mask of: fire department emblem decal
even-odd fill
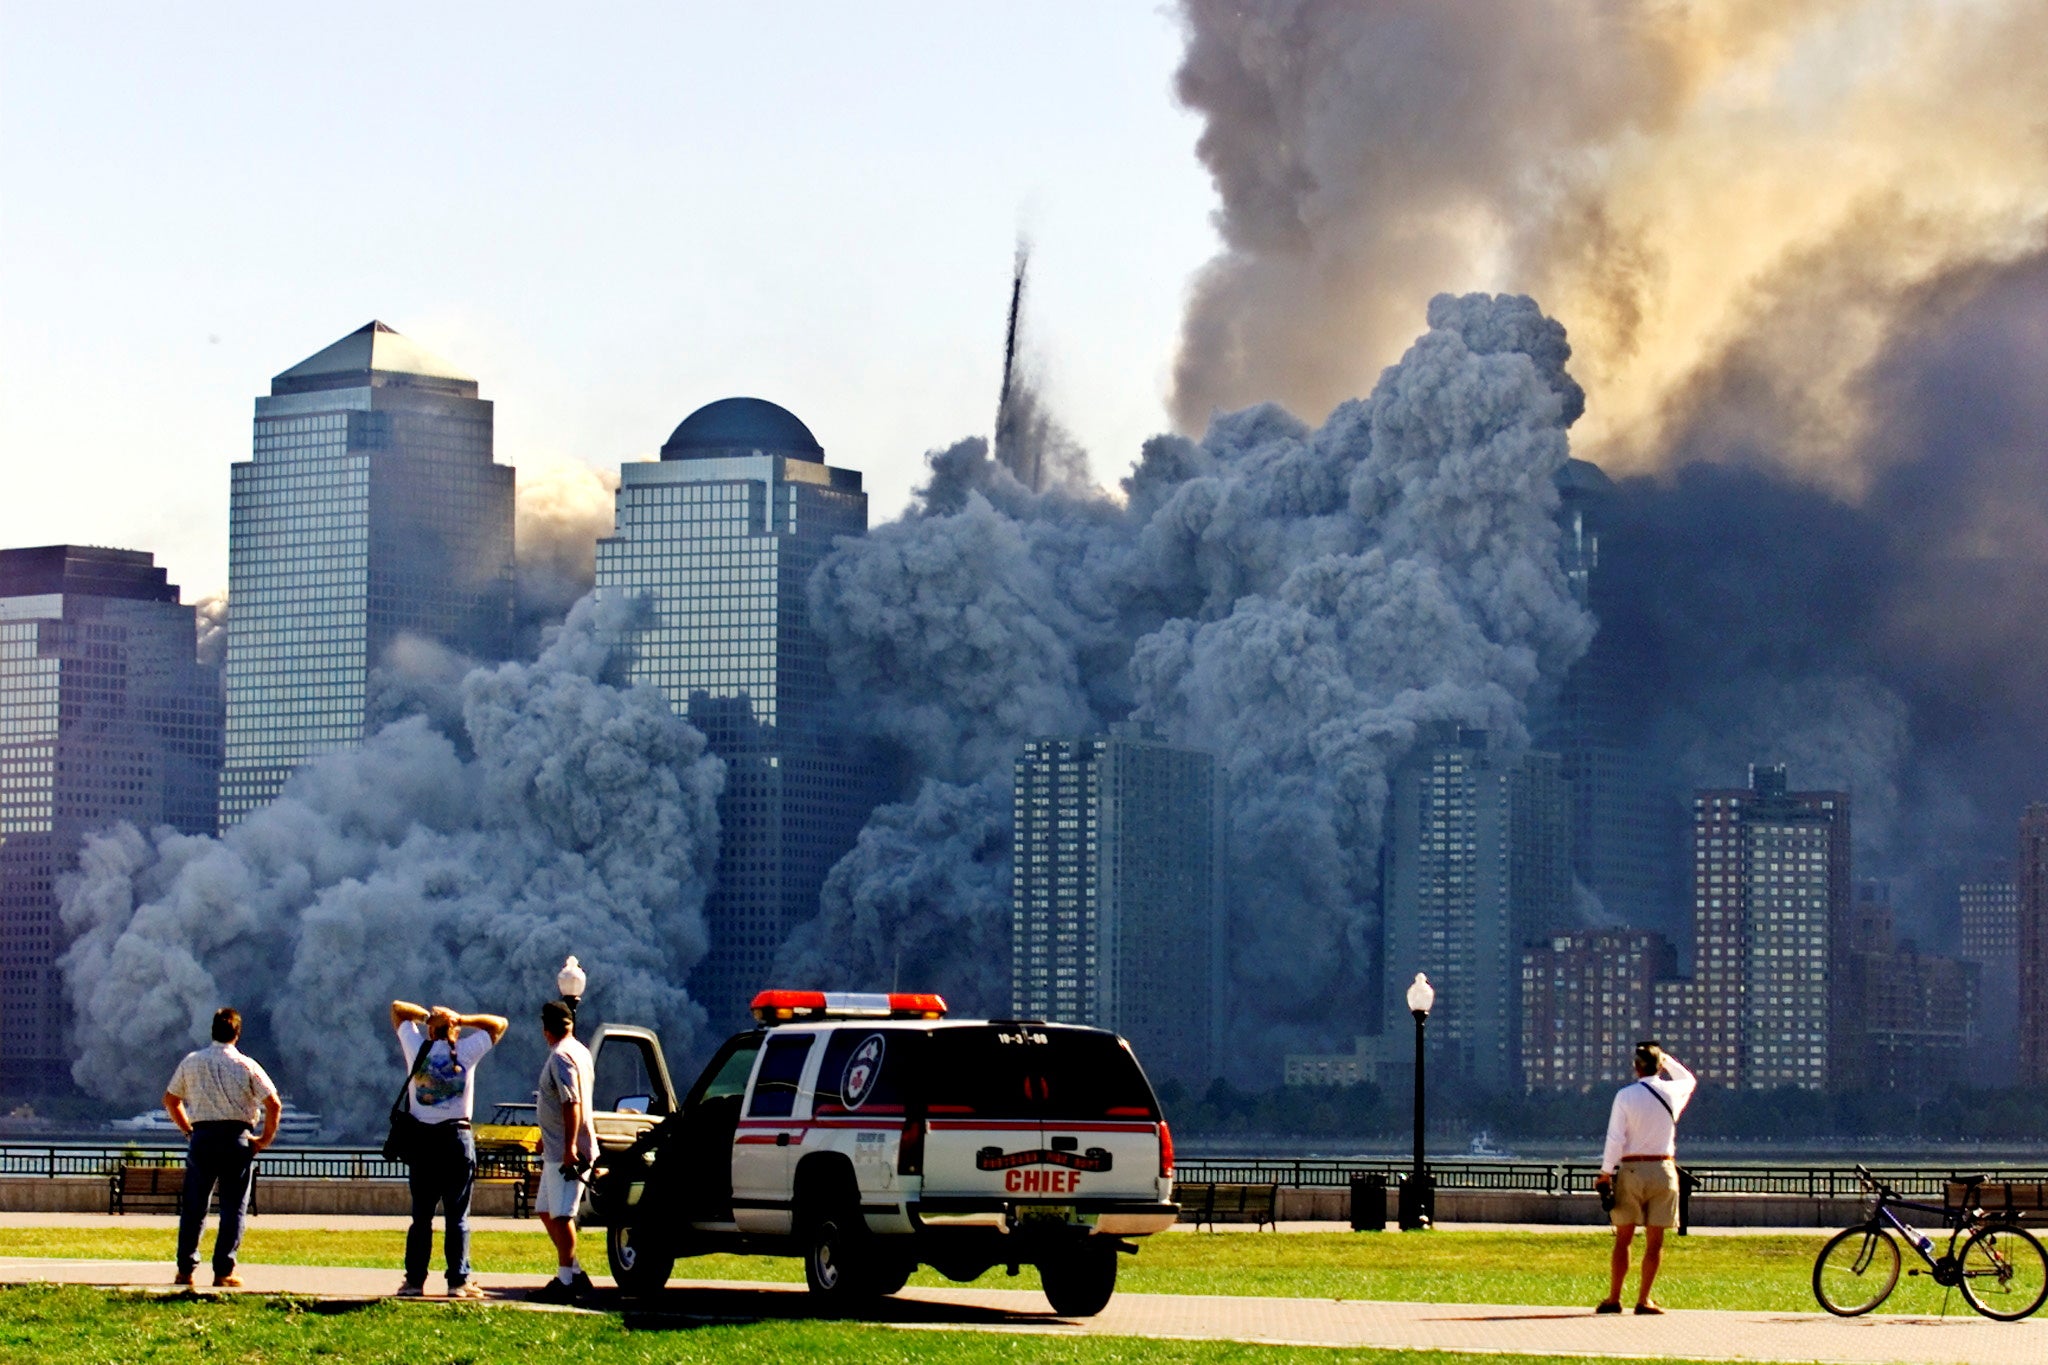
[[[858,1110],[872,1092],[882,1064],[885,1048],[885,1038],[879,1033],[875,1033],[862,1040],[850,1057],[841,1078],[840,1091],[843,1105],[849,1110]]]

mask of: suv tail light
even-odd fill
[[[1169,1123],[1162,1117],[1158,1125],[1159,1149],[1159,1174],[1162,1179],[1172,1179],[1174,1171],[1174,1148]]]
[[[926,1122],[921,1119],[911,1119],[904,1122],[901,1133],[897,1170],[899,1175],[921,1175],[925,1144]]]

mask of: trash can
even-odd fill
[[[1353,1231],[1379,1231],[1384,1229],[1386,1218],[1386,1178],[1381,1172],[1353,1173],[1349,1178],[1350,1226]]]

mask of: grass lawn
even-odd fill
[[[1592,1304],[1605,1292],[1608,1234],[1451,1231],[1420,1233],[1177,1233],[1146,1238],[1138,1256],[1121,1260],[1119,1289],[1134,1292],[1552,1305]],[[1668,1237],[1657,1297],[1670,1307],[1815,1312],[1809,1273],[1821,1240],[1815,1236]],[[249,1263],[401,1267],[403,1234],[397,1231],[328,1232],[267,1229],[259,1218],[246,1235],[241,1258]],[[167,1228],[10,1228],[6,1241],[11,1255],[172,1261],[175,1235]],[[480,1272],[547,1273],[554,1265],[544,1234],[536,1232],[480,1232],[472,1238],[472,1263]],[[678,1262],[677,1278],[794,1281],[801,1279],[801,1264],[793,1259],[711,1256]],[[1927,1279],[1903,1276],[1886,1312],[1939,1313],[1946,1294]],[[1014,1280],[997,1269],[981,1282],[986,1287],[1036,1289],[1036,1274],[1028,1267]],[[602,1267],[603,1252],[594,1235],[585,1240],[586,1263]],[[949,1282],[922,1269],[912,1283],[933,1285]],[[1969,1312],[1956,1298],[1947,1311]]]
[[[938,1358],[950,1365],[1017,1365],[1047,1361],[1064,1365],[1294,1365],[1468,1365],[1472,1357],[1442,1353],[1253,1346],[1242,1344],[936,1330],[891,1330],[858,1323],[783,1321],[697,1326],[630,1326],[618,1317],[539,1313],[465,1305],[382,1303],[342,1309],[284,1299],[161,1299],[74,1287],[0,1288],[0,1360],[52,1365],[104,1365],[108,1362],[279,1365],[328,1360],[342,1365],[531,1365],[538,1361],[601,1365],[656,1361],[681,1365],[750,1365],[766,1360],[831,1360],[837,1365],[922,1365]],[[1497,1356],[1500,1365],[1544,1365],[1561,1357]]]

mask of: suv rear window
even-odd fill
[[[933,1117],[957,1114],[986,1118],[1085,1121],[1121,1119],[1156,1120],[1159,1114],[1153,1093],[1134,1056],[1116,1035],[1093,1030],[1022,1024],[992,1024],[932,1030],[926,1041],[926,1106]]]
[[[905,1113],[907,1083],[916,1072],[926,1039],[921,1032],[905,1029],[879,1029],[869,1025],[837,1028],[830,1037],[816,1080],[815,1114],[846,1113],[895,1115]]]

